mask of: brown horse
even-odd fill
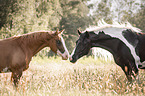
[[[61,34],[63,31],[64,30],[60,31],[56,30],[58,31],[52,32],[47,32],[49,31],[43,32],[36,32],[25,34],[21,36],[13,37],[5,39],[0,41],[0,73],[5,72],[12,72],[11,80],[13,81],[15,86],[17,87],[18,83],[19,80],[22,75],[22,72],[28,69],[29,65],[30,62],[32,57],[42,49],[45,47],[50,47],[50,48],[53,52],[58,54],[61,55],[63,60],[67,60],[68,58],[69,53],[68,52],[63,39],[61,35]]]

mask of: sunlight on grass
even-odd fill
[[[130,96],[137,95],[141,96],[145,94],[145,70],[140,70],[140,79],[139,84],[136,80],[132,83],[128,83],[124,73],[123,72],[120,67],[119,67],[112,61],[104,61],[100,59],[95,60],[91,57],[86,57],[82,58],[79,60],[74,64],[70,63],[68,60],[66,61],[60,59],[62,58],[58,57],[49,57],[51,58],[44,57],[43,59],[39,57],[34,57],[30,64],[30,66],[28,70],[24,72],[19,84],[18,91],[16,91],[13,87],[11,82],[10,81],[10,73],[2,74],[0,74],[0,95],[3,96],[56,96],[81,96],[79,95],[86,96],[90,96],[95,95],[99,96],[106,95],[126,95]]]

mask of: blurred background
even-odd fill
[[[74,64],[70,63],[69,60],[64,61],[59,57],[55,56],[53,52],[51,52],[49,48],[45,48],[38,53],[32,60],[30,66],[28,70],[24,72],[19,84],[19,90],[15,92],[10,79],[11,73],[4,74],[0,74],[0,96],[144,96],[145,92],[145,71],[140,69],[139,74],[139,81],[137,80],[129,83],[124,73],[120,67],[116,65],[108,51],[102,51],[104,49],[96,49],[101,50],[97,53],[94,49],[93,53],[97,54],[97,57],[88,56],[80,59]],[[75,42],[79,37],[77,33],[78,29],[82,31],[91,26],[97,26],[99,20],[104,20],[104,22],[111,24],[115,21],[119,23],[130,22],[134,27],[138,27],[145,33],[145,0],[0,0],[0,39],[8,38],[12,36],[25,34],[31,32],[43,30],[49,31],[53,31],[59,28],[59,30],[65,29],[63,36],[65,40],[66,45],[70,54],[75,46]],[[100,54],[106,54],[106,57],[104,57]]]
[[[140,28],[144,33],[145,31],[144,23],[145,21],[145,1],[143,0],[0,0],[0,39],[2,39],[10,37],[15,35],[19,35],[31,32],[43,30],[53,31],[59,28],[60,30],[65,29],[63,36],[66,42],[66,46],[71,54],[72,51],[75,46],[75,42],[78,37],[77,30],[78,28],[82,31],[86,29],[88,27],[92,25],[93,25],[97,26],[97,22],[102,19],[106,22],[110,24],[114,21],[116,21],[120,23],[128,21],[129,22],[135,27],[136,27]],[[38,53],[37,55],[43,56],[51,56],[55,55],[49,50],[51,49],[47,48]]]

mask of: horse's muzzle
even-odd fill
[[[70,58],[69,56],[69,59],[71,63],[74,63],[78,60],[76,59],[71,56]]]
[[[66,56],[62,56],[62,60],[67,60],[68,59],[68,55],[64,55]]]
[[[57,54],[61,56],[63,60],[67,60],[69,56],[69,54],[66,50],[64,53],[62,53],[58,50],[57,49]]]

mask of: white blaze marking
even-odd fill
[[[73,56],[76,49],[76,47],[75,47],[72,52],[71,54],[71,58]]]
[[[4,72],[8,72],[8,70],[9,72],[8,67],[5,68],[1,71]]]
[[[76,47],[75,47],[72,52],[70,56],[69,55],[69,60],[72,60],[72,56],[73,56],[76,49]]]
[[[62,37],[61,35],[61,41],[63,45],[65,52],[63,53],[60,52],[60,50],[57,50],[57,54],[62,56],[62,57],[67,59],[69,57],[69,53],[67,49],[63,38]]]

